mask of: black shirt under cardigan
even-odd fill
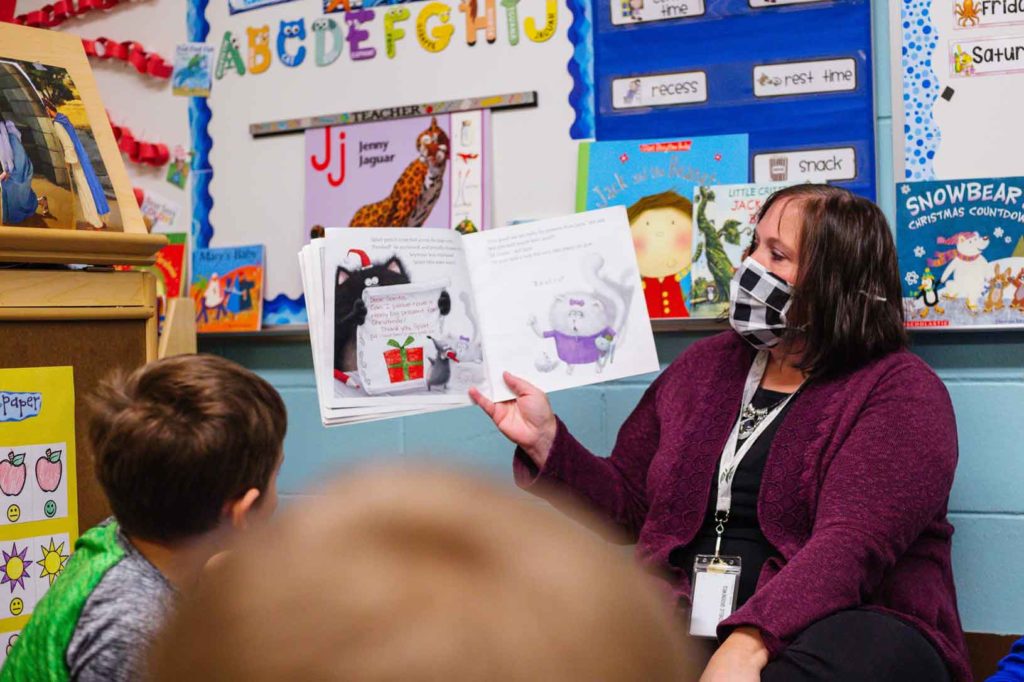
[[[740,463],[734,475],[729,520],[725,528],[721,549],[723,555],[740,556],[742,560],[737,602],[737,609],[753,595],[763,564],[778,552],[763,535],[757,517],[757,505],[763,472],[771,444],[776,432],[792,402],[791,400],[758,437]],[[716,474],[710,494],[704,522],[694,541],[687,546],[678,547],[670,553],[669,561],[679,569],[692,573],[697,554],[714,554],[716,527],[715,519],[718,487]],[[776,405],[789,394],[758,388],[750,403],[759,409]],[[739,440],[737,448],[744,442]]]

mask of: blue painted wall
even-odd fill
[[[952,520],[955,526],[955,569],[964,625],[967,631],[1024,634],[1024,584],[1017,579],[1024,562],[1024,333],[933,333],[914,336],[915,349],[946,381],[956,408],[960,438],[960,464],[951,502]],[[331,472],[371,459],[398,458],[434,461],[469,467],[510,483],[510,448],[481,414],[471,409],[329,430],[320,426],[309,349],[307,344],[242,341],[203,342],[203,350],[226,355],[259,372],[280,390],[290,410],[290,427],[280,485],[284,496],[297,496]],[[555,394],[552,399],[558,412],[584,444],[602,454],[609,452],[618,429],[651,378],[647,377]],[[880,203],[891,218],[894,204],[892,171],[888,20],[886,2],[874,2]],[[665,364],[698,338],[696,334],[658,335],[658,354]]]

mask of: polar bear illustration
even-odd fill
[[[949,237],[938,237],[937,242],[942,245],[947,245],[955,247],[936,254],[936,257],[927,261],[931,267],[939,267],[948,263],[940,278],[940,283],[946,285],[939,291],[943,297],[950,300],[962,298],[968,310],[973,313],[978,311],[976,301],[983,296],[987,281],[992,277],[992,267],[982,253],[989,245],[989,238],[974,232],[961,232]]]

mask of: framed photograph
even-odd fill
[[[162,239],[125,239],[130,235],[146,235],[147,231],[80,39],[72,35],[0,23],[0,259],[33,261],[64,260],[40,253],[67,250],[97,254],[90,262],[111,262],[101,254],[112,251],[156,252]],[[101,247],[94,237],[113,237]],[[49,233],[39,244],[36,234]]]

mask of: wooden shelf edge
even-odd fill
[[[46,321],[61,320],[76,321],[87,320],[91,321],[100,320],[147,320],[155,317],[156,309],[152,306],[138,306],[107,308],[103,307],[80,307],[0,307],[0,321]]]
[[[652,328],[655,334],[669,332],[715,332],[724,331],[730,329],[728,320],[720,320],[716,318],[699,318],[659,319],[651,319]]]
[[[196,336],[200,343],[207,341],[252,341],[275,342],[304,342],[308,344],[310,340],[308,325],[273,325],[265,327],[261,331],[239,332],[222,332],[200,333]]]
[[[159,338],[157,356],[162,359],[170,356],[184,354],[195,354],[197,350],[197,338],[193,304],[192,299],[183,297],[169,298],[165,315],[163,332]]]
[[[274,325],[255,332],[228,332],[202,333],[198,334],[199,341],[239,341],[286,342],[300,341],[309,342],[309,331],[307,325]],[[652,327],[656,333],[675,332],[716,332],[723,331],[729,328],[728,323],[705,319],[676,319],[671,320],[652,320]]]
[[[156,254],[167,242],[166,236],[159,234],[115,233],[41,229],[0,227],[0,262],[25,263],[93,264],[100,265],[122,264],[127,265],[148,265],[155,262]]]
[[[308,327],[304,325],[274,325],[255,332],[231,332],[201,333],[197,335],[199,343],[220,342],[225,341],[267,343],[309,342],[309,334]],[[652,319],[652,328],[657,335],[677,333],[715,333],[725,331],[730,328],[728,321],[721,322],[707,319]],[[956,335],[997,331],[1003,333],[1010,332],[1023,333],[1024,329],[1018,328],[988,329],[939,329],[914,328],[906,330],[912,337],[918,335],[928,337],[947,335]]]

